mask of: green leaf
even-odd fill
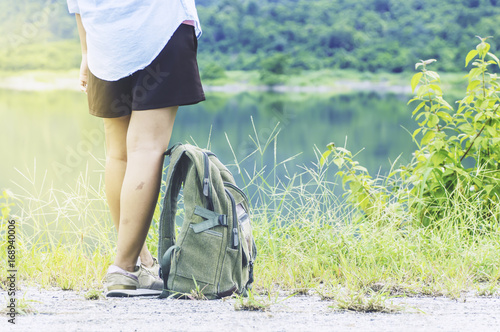
[[[474,118],[475,123],[476,122],[480,121],[484,118],[484,114],[482,113],[477,113]]]
[[[466,97],[464,101],[465,101],[465,103],[469,105],[469,104],[473,103],[474,99],[474,95],[472,94],[470,95],[467,97]]]
[[[350,156],[351,155],[350,151],[346,149],[341,147],[338,147],[336,148],[338,151]]]
[[[415,137],[422,129],[423,128],[418,128],[413,132],[412,137],[412,138],[416,138]]]
[[[442,95],[442,90],[438,85],[434,84],[430,84],[429,87],[430,89],[434,90],[435,94],[438,95]]]
[[[485,139],[482,140],[482,147],[484,150],[488,150],[489,146],[489,140],[485,138]]]
[[[435,127],[439,122],[439,117],[435,114],[430,114],[429,117],[429,121],[428,119],[427,126],[430,128]]]
[[[355,170],[357,170],[364,173],[368,173],[368,171],[365,167],[361,166],[356,166],[352,168]]]
[[[473,146],[475,149],[479,149],[482,143],[483,139],[480,135],[479,137],[477,137],[473,144]]]
[[[422,99],[429,90],[429,86],[427,85],[421,85],[417,91],[417,96],[418,96]]]
[[[453,120],[452,116],[449,114],[443,111],[440,111],[436,113],[437,116],[442,119],[448,122],[452,122]]]
[[[471,70],[468,75],[469,81],[471,81],[475,78],[479,76],[482,72],[483,71],[479,68],[475,68],[471,69]]]
[[[337,158],[333,160],[335,161],[334,162],[337,166],[337,167],[341,168],[344,162],[344,159],[342,158]]]
[[[429,59],[421,62],[423,62],[423,64],[427,65],[437,61],[436,59]]]
[[[437,81],[439,82],[440,81],[440,77],[438,73],[433,71],[427,71],[426,74],[430,77],[432,78],[431,82]]]
[[[320,166],[322,167],[326,161],[328,156],[331,154],[331,150],[329,150],[325,151],[322,155],[322,156],[320,160]]]
[[[492,137],[496,137],[497,135],[497,131],[494,127],[490,126],[486,126],[486,129],[488,132]]]
[[[465,67],[467,67],[469,62],[474,58],[477,56],[478,52],[477,50],[472,50],[467,54],[465,62]]]
[[[424,106],[425,106],[425,101],[424,101],[420,103],[415,109],[412,113],[412,117],[413,116]]]
[[[446,159],[448,157],[448,153],[444,150],[440,150],[439,152],[433,154],[433,155],[431,158],[431,160],[434,165],[434,166],[438,166],[442,164]]]
[[[464,124],[458,127],[459,130],[467,134],[472,134],[473,132],[473,128],[470,124],[466,123],[467,124]]]
[[[418,121],[420,117],[424,116],[425,115],[427,120],[428,116],[428,112],[422,112],[420,113],[415,117],[415,121]]]
[[[428,131],[424,136],[421,141],[421,145],[427,145],[435,136],[435,131]]]
[[[444,101],[440,101],[441,104],[446,108],[450,110],[453,110],[453,107],[447,102],[443,100]]]
[[[466,91],[474,90],[475,88],[481,84],[481,81],[479,80],[473,80],[475,81],[471,81],[467,87]]]
[[[445,144],[443,140],[435,140],[433,143],[433,147],[437,150],[439,150],[443,148]]]
[[[415,101],[419,100],[421,100],[417,98],[413,98],[409,100],[407,104],[408,105]]]
[[[480,57],[484,58],[487,53],[488,53],[490,48],[490,44],[483,41],[483,42],[476,46],[476,48],[479,53]]]
[[[419,84],[421,77],[422,79],[423,73],[421,72],[414,74],[411,80],[412,93],[414,93],[416,86]]]

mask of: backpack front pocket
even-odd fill
[[[223,233],[213,230],[206,230],[199,233],[194,232],[191,224],[180,246],[182,248],[179,252],[175,260],[172,272],[177,276],[189,279],[193,283],[193,277],[196,282],[201,282],[206,284],[215,285],[215,281],[217,269],[217,262],[219,261],[221,253],[225,253],[222,247],[223,243]]]
[[[224,297],[232,295],[234,292],[238,292],[238,286],[235,281],[239,280],[240,275],[233,275],[237,272],[242,270],[235,267],[238,260],[239,250],[230,248],[226,248],[226,253],[222,267],[220,279],[218,284],[218,288],[217,295],[220,297]]]

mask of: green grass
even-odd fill
[[[254,294],[315,294],[336,301],[335,309],[392,312],[394,307],[386,303],[394,296],[445,296],[456,299],[473,290],[480,296],[500,295],[500,233],[498,222],[486,232],[481,229],[484,221],[478,220],[477,203],[456,195],[451,196],[453,203],[441,220],[436,220],[432,228],[422,226],[394,203],[378,207],[368,219],[361,216],[333,192],[342,181],[333,175],[337,171],[333,164],[322,168],[304,167],[301,174],[290,174],[286,180],[277,180],[275,171],[293,161],[275,161],[275,168],[263,171],[257,165],[252,174],[242,169],[238,179],[253,195],[254,204],[252,218],[258,250],[255,272]],[[20,285],[35,285],[41,288],[58,287],[71,290],[102,289],[102,279],[113,258],[116,235],[107,211],[102,183],[97,189],[88,185],[90,175],[83,175],[72,191],[62,192],[43,183],[32,183],[33,188],[25,188],[17,193],[4,193],[1,199],[3,217],[0,232],[4,239],[9,211],[18,211],[18,215],[10,215],[17,223],[17,257]],[[264,143],[255,138],[256,148],[252,157],[258,159],[269,153],[276,155],[276,132]],[[156,226],[159,218],[158,205],[147,242],[153,253],[157,248]],[[2,267],[6,261],[6,243],[0,243],[0,260]],[[2,286],[6,281],[6,270],[1,270],[0,275]],[[500,206],[491,215],[500,216]],[[235,158],[234,165],[239,165],[242,161]]]
[[[0,70],[5,71],[36,70],[68,70],[80,67],[81,53],[79,42],[76,40],[59,40],[61,41],[49,42],[24,43],[12,48],[5,47],[0,50]]]
[[[395,305],[391,300],[390,302],[391,297],[385,293],[381,292],[370,292],[367,294],[364,292],[351,292],[353,293],[348,292],[337,295],[335,305],[330,307],[337,310],[351,311],[367,313],[375,312],[388,313],[395,313],[403,310],[404,308],[399,305]]]

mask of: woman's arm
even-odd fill
[[[75,14],[80,42],[81,46],[82,58],[80,69],[79,85],[81,90],[86,93],[87,91],[88,71],[87,54],[86,32],[82,23],[80,14]]]

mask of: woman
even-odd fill
[[[80,89],[87,93],[90,113],[104,119],[106,153],[105,182],[107,200],[113,221],[118,233],[116,256],[113,264],[109,267],[104,284],[107,296],[131,296],[160,294],[164,284],[158,276],[159,265],[148,250],[145,241],[159,193],[164,152],[168,146],[178,106],[197,103],[205,99],[200,81],[196,59],[197,39],[202,35],[194,0],[133,0],[117,1],[95,0],[67,0],[70,13],[75,13],[82,50],[82,59],[80,71]]]

